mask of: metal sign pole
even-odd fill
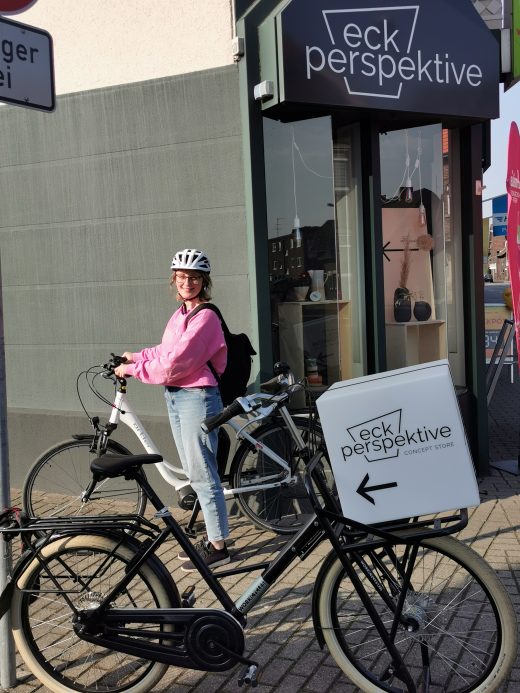
[[[0,101],[28,108],[34,108],[49,112],[55,109],[55,94],[52,38],[48,32],[38,28],[12,21],[0,16],[0,27],[4,41],[16,46],[18,60],[13,62],[11,71],[8,78],[0,80]],[[10,507],[10,480],[8,456],[6,380],[1,267],[0,265],[0,508]],[[16,684],[16,669],[9,611],[0,621],[0,687],[7,690]],[[8,581],[11,569],[11,545],[0,537],[0,590],[4,589]],[[6,10],[19,11],[25,8],[37,0],[0,0],[0,14]]]
[[[5,365],[4,332],[2,290],[1,262],[0,256],[0,509],[10,507],[10,485],[7,428],[6,370]],[[11,633],[10,615],[8,611],[0,621],[0,686],[5,689],[13,687],[16,683],[16,668],[13,643]],[[11,543],[5,541],[0,535],[0,593],[5,587],[9,578],[11,567]]]

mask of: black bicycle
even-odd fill
[[[334,660],[353,684],[363,691],[439,691],[455,693],[497,690],[513,666],[517,648],[517,626],[512,602],[493,570],[479,555],[450,535],[467,525],[467,512],[463,510],[432,519],[426,518],[368,526],[344,517],[323,476],[324,446],[319,446],[307,468],[304,484],[315,513],[300,531],[287,542],[271,562],[210,571],[141,471],[141,466],[161,461],[158,455],[102,456],[91,464],[93,476],[87,495],[104,479],[124,477],[135,481],[156,511],[154,523],[136,515],[92,518],[82,517],[21,520],[6,511],[0,524],[4,538],[21,535],[26,549],[13,570],[12,580],[0,598],[0,614],[10,610],[17,649],[28,667],[49,691],[67,691],[139,693],[151,690],[171,665],[213,672],[244,666],[238,682],[255,684],[258,664],[246,654],[245,634],[246,616],[293,562],[304,559],[326,540],[332,546],[316,578],[312,603],[313,622],[319,645],[327,646]],[[171,537],[188,554],[221,608],[196,608],[193,587],[180,594],[174,579],[156,554],[159,548]],[[222,578],[253,571],[260,572],[238,599],[232,600],[221,584]],[[238,413],[239,400],[205,424],[210,430]]]

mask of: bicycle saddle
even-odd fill
[[[148,454],[144,453],[136,455],[115,455],[107,454],[94,459],[91,463],[90,468],[93,473],[101,474],[107,477],[115,477],[121,475],[127,468],[138,466],[145,464],[153,464],[163,461],[163,456],[156,454]]]

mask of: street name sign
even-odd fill
[[[11,103],[26,107],[48,111],[55,110],[55,96],[53,60],[52,37],[44,30],[0,17],[0,101]]]
[[[478,487],[447,360],[442,360],[336,383],[317,399],[317,405],[343,513],[347,517],[367,524],[423,515],[479,505]]]

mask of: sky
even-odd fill
[[[504,93],[501,86],[500,103],[500,117],[491,122],[491,157],[492,163],[489,169],[484,173],[483,182],[485,187],[483,191],[483,217],[491,216],[491,198],[501,195],[506,193],[507,155],[509,133],[511,122],[515,121],[520,127],[520,83],[517,84]]]

